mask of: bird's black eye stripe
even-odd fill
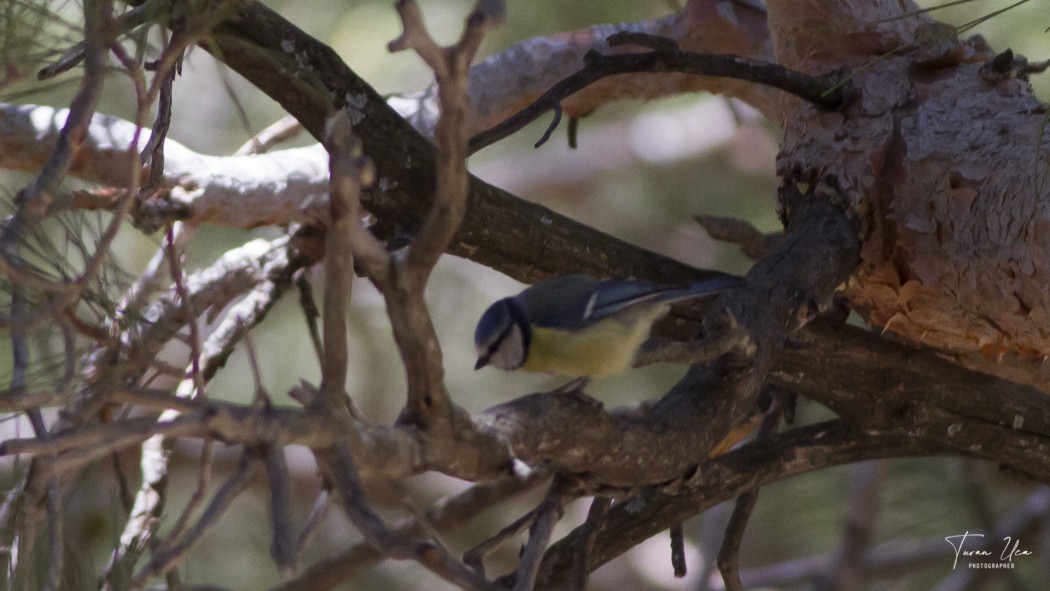
[[[515,324],[520,328],[523,344],[523,354],[527,357],[531,341],[531,327],[527,317],[519,302],[512,298],[507,300],[507,307],[513,321],[513,324],[508,327],[507,331]],[[506,337],[505,333],[501,338]]]
[[[513,322],[507,324],[503,331],[488,345],[484,359],[487,361],[496,351],[509,335],[517,322],[515,317]]]
[[[484,360],[487,362],[492,356],[507,337],[510,331],[510,325],[505,329],[487,346]]]

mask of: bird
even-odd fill
[[[478,357],[474,370],[489,366],[509,371],[520,370],[548,373],[585,380],[620,373],[629,367],[642,344],[648,337],[653,323],[667,314],[672,303],[717,293],[742,286],[745,280],[732,275],[713,272],[710,277],[690,283],[677,285],[662,285],[639,280],[598,279],[587,275],[560,275],[538,282],[514,296],[498,300],[483,313],[476,327],[474,338]]]

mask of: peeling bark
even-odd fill
[[[1050,350],[1050,297],[1046,288],[1050,275],[1050,185],[1046,182],[1050,136],[1044,134],[1046,106],[1033,95],[1030,85],[1009,65],[1000,73],[990,66],[995,54],[978,38],[959,40],[951,29],[922,15],[866,26],[901,14],[897,3],[769,2],[771,33],[780,63],[807,71],[820,71],[845,63],[853,66],[854,103],[840,113],[819,113],[796,100],[785,99],[782,109],[785,137],[778,163],[781,173],[796,167],[833,174],[853,187],[862,200],[853,206],[867,214],[870,231],[863,246],[861,267],[845,291],[852,305],[870,323],[909,341],[954,354],[964,365],[1050,391],[1050,367],[1044,362]]]

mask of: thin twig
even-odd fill
[[[215,494],[211,502],[194,526],[178,536],[171,535],[154,554],[149,563],[132,579],[130,587],[134,589],[141,589],[150,578],[166,573],[170,569],[199,541],[204,534],[216,526],[236,497],[248,487],[258,470],[259,463],[245,453],[242,457],[237,470],[222,486]]]
[[[64,550],[64,511],[62,505],[62,495],[60,483],[57,477],[52,477],[47,488],[47,505],[49,560],[48,571],[48,578],[44,588],[47,591],[58,591],[63,582]]]
[[[494,535],[467,551],[463,557],[463,562],[472,568],[478,573],[484,575],[485,571],[484,564],[484,558],[494,550],[508,540],[518,535],[527,529],[533,526],[540,514],[541,507],[536,507],[502,529]]]
[[[28,369],[30,358],[27,340],[27,336],[24,332],[16,331],[11,333],[12,364],[11,381],[9,391],[16,395],[24,394],[26,389]],[[41,412],[38,408],[31,407],[26,409],[27,416],[37,438],[43,440],[48,437],[48,431]],[[21,316],[27,306],[25,290],[18,284],[13,283],[11,292],[11,316]]]
[[[10,388],[0,392],[0,412],[18,412],[58,405],[66,401],[66,393],[51,390],[31,391],[23,391]],[[17,333],[13,333],[12,337]]]
[[[167,480],[167,451],[162,437],[149,437],[140,447],[140,468],[142,475],[142,481],[136,494],[120,537],[120,542],[113,552],[103,574],[103,591],[124,588],[131,574],[131,570],[144,548],[156,548],[157,542],[154,534],[159,523],[160,513],[166,500]]]
[[[685,545],[683,528],[681,524],[677,524],[669,527],[669,532],[671,552],[671,561],[674,578],[684,578],[687,573],[687,566],[685,552]]]
[[[777,241],[783,237],[783,232],[765,233],[761,232],[747,221],[735,218],[710,215],[697,215],[693,218],[703,227],[712,238],[738,245],[746,256],[751,259],[756,260],[760,258],[775,247]]]
[[[756,487],[737,498],[734,509],[727,524],[724,539],[717,556],[717,564],[722,576],[727,591],[743,591],[744,587],[740,579],[739,554],[741,544],[746,527],[758,498],[759,487]],[[774,432],[781,418],[783,407],[780,396],[774,395],[756,435],[756,439],[764,439]]]
[[[332,505],[330,496],[327,489],[322,489],[315,500],[309,516],[295,544],[293,559],[294,563],[298,563],[302,555],[315,535],[319,530]]]
[[[365,497],[359,475],[351,457],[346,440],[339,440],[333,449],[317,454],[319,464],[330,471],[329,481],[334,484],[342,510],[358,528],[367,541],[380,553],[396,559],[413,559],[448,581],[465,589],[495,591],[495,587],[481,576],[467,568],[437,545],[427,542],[413,541],[388,528],[369,505]]]
[[[429,540],[435,544],[447,555],[452,556],[453,553],[442,532],[431,522],[426,513],[411,497],[405,488],[400,482],[396,482],[392,485],[397,489],[400,496],[400,503],[408,512],[412,517],[417,527]]]
[[[896,540],[869,549],[863,558],[861,570],[865,580],[871,582],[879,579],[892,578],[933,566],[942,570],[946,560],[950,564],[955,556],[955,550],[941,535],[926,539],[906,541]],[[827,572],[835,557],[830,554],[803,557],[745,571],[740,576],[748,588],[785,588],[810,585],[817,581]],[[1047,513],[1050,508],[1050,489],[1041,485],[1002,520],[1003,526],[998,531],[1015,537],[1026,531],[1036,531],[1047,522]],[[954,579],[970,578],[968,572],[976,569],[957,569],[954,573],[965,572],[967,577],[959,577],[955,574],[941,583],[953,582],[942,590],[957,589]]]
[[[150,137],[143,151],[143,156],[149,167],[149,172],[143,186],[147,191],[152,190],[161,186],[164,174],[164,143],[171,123],[173,88],[174,81],[180,67],[172,67],[158,73],[153,83],[158,85],[157,113],[154,119]],[[172,40],[181,39],[186,33],[186,14],[173,15],[171,26]],[[176,63],[181,63],[183,53],[181,48],[176,48]],[[170,52],[174,45],[170,41],[164,48],[165,53]],[[161,64],[165,61],[162,57]]]
[[[604,518],[612,504],[612,499],[608,497],[595,497],[592,501],[586,520],[582,526],[583,530],[577,549],[577,554],[573,562],[569,588],[573,591],[581,591],[585,590],[591,568],[590,561],[595,541],[601,532]]]
[[[259,323],[275,303],[295,269],[308,261],[292,259],[286,239],[280,239],[272,243],[257,241],[231,251],[213,265],[190,276],[187,283],[196,307],[229,306],[229,297],[243,292],[247,288],[251,290],[243,299],[227,309],[228,315],[212,332],[204,349],[210,352],[202,366],[202,376],[209,379],[226,360],[245,329]],[[152,351],[168,340],[183,325],[182,306],[163,300],[148,313],[154,320],[141,331],[130,331],[123,342],[134,355],[122,368],[121,379],[129,375],[138,375],[154,362],[152,355],[134,356],[135,351]],[[138,443],[136,439],[143,434],[178,432],[193,423],[150,425],[150,421],[135,419],[129,432],[128,424],[116,425],[111,433],[100,434],[101,440],[93,439],[92,431],[99,428],[104,432],[109,428],[92,426],[54,438],[49,443],[62,447],[67,442],[77,446],[78,437],[87,436],[91,442],[80,448],[92,452],[97,449],[113,451],[123,445]],[[163,396],[159,392],[140,389],[117,389],[112,392],[114,397],[156,408],[170,408],[182,410],[200,410],[200,405]],[[112,370],[107,362],[116,343],[108,343],[89,358],[90,369],[102,379]],[[10,453],[27,444],[18,440],[10,440],[0,445],[0,450]],[[177,392],[187,395],[195,390],[193,380],[185,380]],[[90,415],[90,410],[76,410]]]
[[[187,398],[173,397],[169,390],[142,388],[124,388],[113,391],[113,402],[139,406],[149,409],[161,411],[170,409],[185,413],[201,410],[207,405],[202,402]]]
[[[323,348],[321,336],[318,327],[318,321],[320,314],[313,296],[313,289],[305,270],[297,272],[293,281],[299,292],[299,299],[300,307],[303,312],[310,337],[318,360],[323,363]]]
[[[675,72],[698,75],[736,78],[781,89],[811,102],[821,108],[836,109],[843,103],[847,89],[835,85],[843,76],[839,73],[815,77],[796,72],[775,64],[728,55],[703,54],[680,50],[672,40],[662,39],[668,43],[655,44],[646,42],[661,38],[628,32],[622,32],[607,38],[610,46],[647,43],[653,50],[640,53],[602,54],[592,50],[585,55],[582,69],[558,82],[529,105],[498,124],[470,138],[469,145],[472,153],[507,137],[538,118],[551,109],[555,109],[555,119],[543,136],[548,138],[560,119],[560,101],[605,77],[629,73],[660,73]],[[835,87],[835,92],[827,92]]]
[[[121,35],[149,21],[152,17],[165,11],[172,0],[147,0],[140,5],[134,7],[118,16],[114,22],[114,30]],[[78,42],[63,52],[59,59],[37,72],[37,80],[42,81],[50,79],[75,67],[84,60],[85,42]]]
[[[740,546],[746,526],[758,498],[758,490],[754,489],[739,496],[736,500],[717,558],[717,564],[727,591],[743,591],[743,586],[740,579],[739,560],[739,552]]]
[[[563,513],[563,504],[561,499],[549,496],[538,509],[538,515],[530,531],[530,535],[517,569],[514,591],[532,591],[535,583],[542,556],[548,545],[554,528]]]
[[[65,393],[69,392],[76,378],[77,366],[76,336],[71,321],[66,317],[61,317],[56,319],[60,330],[62,334],[63,358],[63,373],[54,387],[58,392]]]
[[[344,110],[330,119],[326,131],[325,145],[330,155],[330,220],[326,235],[325,278],[323,297],[323,345],[321,399],[331,410],[338,408],[347,409],[353,417],[358,415],[345,391],[349,350],[347,340],[347,305],[351,292],[355,252],[355,236],[361,233],[359,213],[361,187],[370,185],[374,176],[374,166],[361,152],[361,141],[353,135],[350,117]]]
[[[290,509],[291,503],[290,476],[282,447],[273,444],[265,452],[265,460],[270,500],[271,524],[272,536],[270,552],[282,576],[289,579],[296,571],[295,560],[295,548],[292,541]]]
[[[481,512],[514,495],[530,488],[546,479],[546,474],[541,470],[536,470],[525,480],[512,476],[506,476],[490,482],[476,484],[462,492],[441,500],[425,512],[426,519],[439,531],[446,531],[464,524]],[[270,591],[316,591],[333,587],[386,557],[366,543],[357,545],[330,558],[319,562],[304,570],[298,578],[275,587]],[[407,536],[419,531],[418,523],[413,518],[398,526],[394,533],[400,536]],[[320,498],[315,505],[314,514],[322,513],[331,503],[326,501],[319,510]]]
[[[190,398],[204,398],[206,394],[204,379],[201,372],[202,338],[197,314],[193,307],[186,284],[177,245],[176,229],[173,224],[166,224],[164,251],[179,302],[184,308],[190,335],[190,364],[189,373],[196,391]]]
[[[879,485],[882,479],[883,464],[878,461],[857,464],[854,474],[849,507],[838,552],[831,564],[821,584],[816,585],[818,590],[831,591],[857,591],[865,587],[862,571],[863,556],[868,552],[876,523],[879,506]]]
[[[331,474],[329,478],[337,497],[339,503],[344,512],[361,532],[365,539],[378,551],[403,558],[412,555],[411,543],[390,531],[382,520],[368,504],[360,477],[352,458],[346,441],[338,441],[334,449],[316,453],[319,465],[327,469]]]
[[[171,245],[177,250],[182,250],[193,237],[197,227],[179,222],[174,223],[174,242],[167,241],[156,250],[153,256],[128,290],[117,304],[116,318],[126,318],[134,311],[141,310],[152,295],[168,287],[163,270],[168,267],[167,248]]]
[[[286,116],[259,132],[234,152],[234,156],[257,154],[265,153],[280,143],[293,138],[302,133],[303,128],[299,121],[291,116]]]
[[[154,435],[143,443],[141,460],[143,480],[121,537],[121,544],[113,553],[106,571],[106,585],[113,584],[113,574],[129,570],[143,548],[156,546],[154,533],[167,496],[168,443],[163,435]],[[205,366],[216,362],[216,358],[228,356],[227,335],[221,324],[204,344],[191,345],[197,353],[193,355],[187,377],[177,386],[174,398],[180,400],[203,400],[206,379]],[[211,476],[213,442],[209,438],[202,446],[197,468],[197,487],[170,533],[172,537],[180,535],[198,506],[203,502]],[[189,291],[181,280],[182,272],[172,248],[178,242],[173,232],[168,235],[165,249],[180,299],[189,310]],[[183,414],[181,409],[168,408],[159,417],[158,422],[172,421]],[[187,310],[186,316],[192,328],[196,321],[196,315]],[[229,315],[239,321],[240,315],[232,309]],[[201,352],[206,351],[210,353],[206,356]]]
[[[533,145],[534,148],[539,148],[547,142],[553,134],[562,120],[563,112],[560,102],[556,102],[550,108],[554,113],[551,121],[541,136]],[[485,146],[482,146],[477,149],[480,149]]]
[[[174,433],[186,432],[186,428],[199,424],[199,419],[192,417],[160,423],[152,419],[127,419],[116,425],[106,424],[92,425],[73,431],[66,431],[43,440],[32,438],[14,438],[0,442],[0,455],[6,455],[30,453],[36,455],[51,455],[75,453],[79,451],[89,451],[92,456],[103,456],[123,447],[139,442],[155,433]]]
[[[204,502],[211,479],[212,473],[214,442],[211,438],[203,440],[197,464],[197,481],[195,490],[177,519],[168,537],[172,539],[182,535],[197,510]]]
[[[133,509],[134,497],[128,477],[124,468],[119,454],[115,453],[110,455],[111,465],[118,490],[121,508],[125,514],[130,514]]]

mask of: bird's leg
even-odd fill
[[[587,376],[583,376],[574,379],[571,381],[551,391],[552,394],[575,394],[582,393],[584,389],[591,379]]]

